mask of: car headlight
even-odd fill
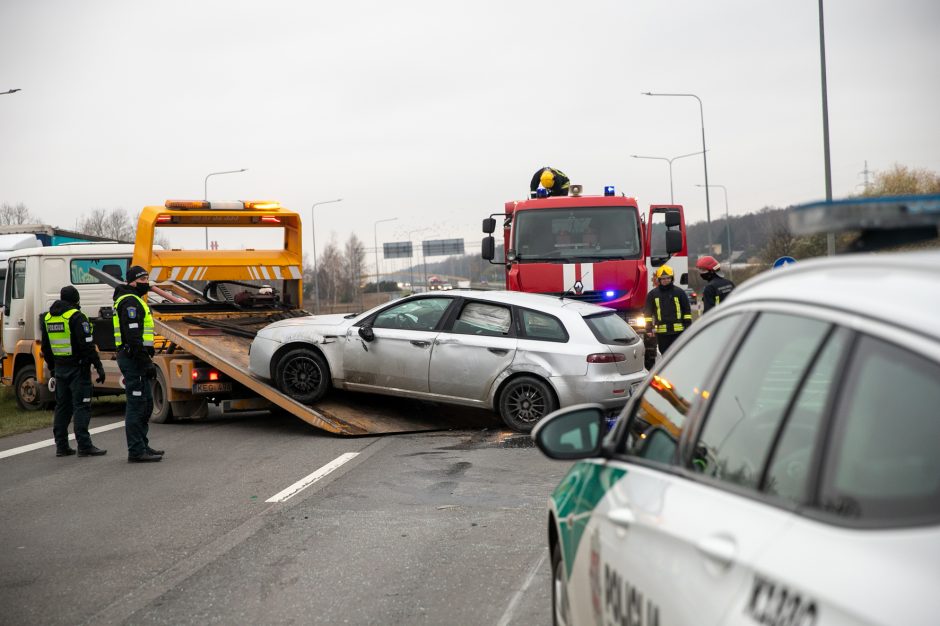
[[[627,319],[628,323],[634,328],[645,329],[646,325],[646,318],[641,316],[642,317],[638,317]]]

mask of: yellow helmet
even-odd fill
[[[546,169],[541,173],[540,180],[541,185],[547,189],[549,189],[553,187],[555,180],[554,174],[548,169]]]
[[[670,266],[666,265],[662,265],[656,270],[655,275],[657,280],[664,277],[674,278],[674,272]]]

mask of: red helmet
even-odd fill
[[[703,256],[698,258],[696,264],[696,268],[702,272],[715,272],[720,270],[720,264],[713,256]]]

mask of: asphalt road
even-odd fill
[[[409,624],[550,624],[550,573],[546,544],[546,499],[569,466],[545,459],[524,440],[494,428],[352,439],[327,436],[288,416],[258,415],[151,426],[151,446],[167,450],[163,463],[128,465],[122,427],[93,435],[95,444],[110,451],[100,458],[55,457],[52,445],[0,459],[0,624],[232,624],[236,623]],[[266,501],[341,456],[349,461],[283,502]],[[50,431],[0,439],[0,452],[51,438]],[[92,428],[120,421],[114,417],[95,417]]]

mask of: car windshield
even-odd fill
[[[562,261],[569,262],[614,259],[639,259],[640,249],[636,210],[623,207],[579,207],[577,208],[524,210],[517,213],[514,229],[515,247],[518,261]]]
[[[583,318],[599,342],[606,344],[617,345],[622,345],[631,344],[639,340],[638,336],[628,323],[620,317],[615,312],[597,314]]]

